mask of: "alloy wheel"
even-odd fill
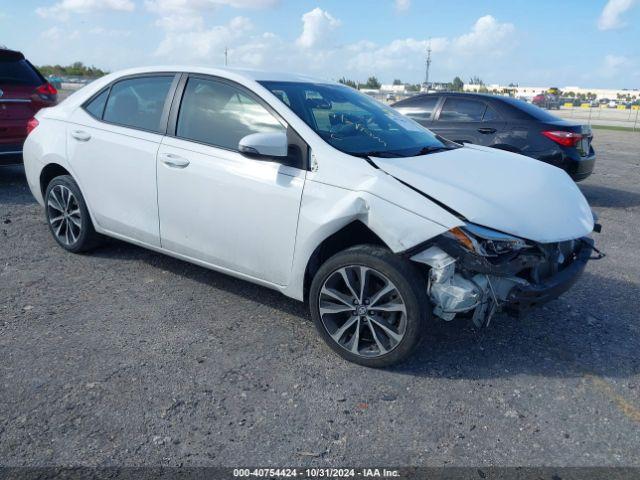
[[[60,243],[67,246],[73,245],[78,239],[82,230],[81,212],[78,201],[72,191],[67,187],[63,185],[55,185],[50,191],[47,200],[47,207],[48,219],[54,234]]]
[[[385,355],[395,348],[403,339],[406,331],[407,323],[406,305],[397,287],[386,276],[374,269],[361,265],[349,265],[335,270],[326,278],[319,295],[319,311],[322,324],[334,341],[343,348],[355,355],[371,358]]]

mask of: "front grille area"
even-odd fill
[[[546,279],[552,277],[572,263],[575,259],[577,247],[579,241],[575,240],[568,241],[537,245],[544,257],[544,261],[530,269],[530,280],[534,283],[541,283]]]

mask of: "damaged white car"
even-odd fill
[[[521,312],[564,293],[581,274],[593,251],[594,217],[582,193],[563,170],[523,156],[484,147],[456,144],[437,136],[411,120],[349,87],[300,76],[226,69],[166,67],[137,69],[108,75],[77,92],[56,107],[41,110],[29,123],[30,132],[23,153],[30,190],[44,207],[51,233],[59,245],[72,252],[83,252],[98,244],[104,234],[269,287],[309,304],[316,327],[328,345],[346,359],[368,366],[386,366],[407,358],[432,320],[468,316],[479,326],[486,325],[497,310]]]

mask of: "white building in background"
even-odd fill
[[[552,86],[518,86],[512,87],[505,85],[494,84],[484,85],[476,85],[464,84],[464,92],[477,92],[484,87],[491,93],[504,93],[511,92],[514,97],[525,97],[529,99],[548,90]],[[617,99],[619,95],[629,95],[633,98],[640,99],[640,89],[613,89],[585,88],[577,86],[567,86],[565,87],[560,87],[560,91],[565,95],[570,92],[576,94],[595,94],[597,99],[607,98],[608,99]]]
[[[380,90],[380,92],[389,93],[404,94],[406,91],[406,85],[402,84],[400,85],[386,84],[382,84]]]

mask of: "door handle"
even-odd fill
[[[492,134],[496,132],[497,131],[495,128],[485,127],[480,127],[482,128],[478,128],[477,131],[482,134]]]
[[[91,139],[91,135],[87,132],[79,130],[73,130],[75,131],[71,131],[71,136],[76,139],[76,140],[85,142]]]
[[[173,168],[183,168],[187,167],[190,163],[188,159],[172,154],[168,153],[160,154],[161,161],[166,165]]]

